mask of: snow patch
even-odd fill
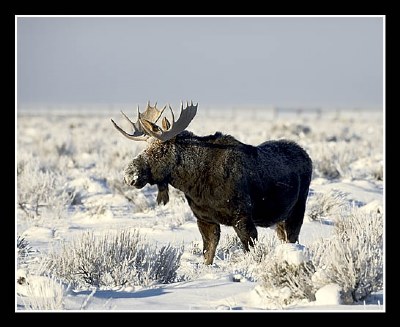
[[[324,185],[329,184],[329,181],[327,179],[318,177],[318,178],[313,179],[313,185]]]
[[[54,298],[61,294],[65,294],[66,290],[62,284],[58,282],[51,278],[45,276],[31,275],[25,270],[21,269],[18,269],[16,275],[16,293],[21,296],[37,298]]]
[[[371,173],[374,172],[379,172],[379,169],[382,169],[383,165],[383,162],[380,155],[378,157],[378,155],[372,158],[362,158],[350,164],[349,167],[351,169],[353,178],[360,179],[367,179],[371,178]]]
[[[38,227],[34,226],[29,228],[22,233],[22,237],[26,239],[27,240],[48,240],[53,238],[54,236],[54,229],[52,229],[44,227]]]
[[[332,283],[327,285],[326,285],[319,289],[315,294],[316,299],[316,303],[319,305],[340,305],[341,303],[341,287],[336,284]]]
[[[311,279],[315,287],[320,288],[328,284],[329,284],[329,279],[324,269],[319,269],[312,275]]]
[[[66,188],[78,191],[83,195],[93,194],[104,193],[108,193],[109,191],[105,184],[105,181],[94,179],[96,178],[90,178],[85,176],[85,177],[76,178],[71,181],[67,183]]]
[[[303,263],[307,262],[310,260],[308,251],[306,247],[302,245],[298,244],[288,243],[284,243],[286,244],[281,244],[277,246],[274,253],[275,257],[282,261],[286,261],[288,264],[299,265]]]
[[[383,204],[381,200],[374,200],[369,203],[361,207],[360,210],[364,211],[366,213],[371,213],[371,212],[383,214]]]
[[[125,197],[121,195],[109,194],[98,194],[90,197],[81,201],[86,206],[99,206],[103,205],[110,206],[123,206],[130,205],[130,203]]]

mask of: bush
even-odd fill
[[[381,153],[376,155],[368,157],[361,158],[351,164],[349,168],[351,169],[352,177],[356,179],[364,179],[371,180],[383,181],[383,162]]]
[[[299,244],[283,243],[274,248],[264,260],[260,264],[259,273],[260,271],[259,279],[263,288],[263,292],[268,299],[272,300],[280,305],[286,305],[297,299],[306,299],[310,301],[315,300],[315,288],[312,281],[312,277],[315,271],[314,265],[310,258],[308,249]]]
[[[42,166],[37,158],[32,156],[18,162],[17,171],[17,193],[18,205],[28,218],[39,218],[45,209],[51,212],[52,217],[61,218],[66,211],[65,207],[71,203],[73,196],[64,189],[65,180],[63,176]]]
[[[378,211],[366,212],[357,208],[352,208],[346,211],[342,210],[335,221],[334,235],[330,238],[319,240],[310,245],[309,259],[299,264],[290,263],[280,253],[269,251],[263,256],[263,260],[254,267],[254,257],[251,258],[253,264],[245,260],[247,266],[251,267],[254,279],[260,281],[263,296],[280,306],[289,304],[295,300],[304,299],[314,302],[316,291],[327,284],[337,284],[342,288],[341,301],[346,304],[362,301],[373,292],[382,290],[383,286],[383,216]],[[250,271],[243,270],[244,275]]]
[[[222,238],[217,247],[215,256],[215,260],[235,260],[235,258],[237,262],[237,257],[235,254],[239,253],[239,256],[243,256],[243,246],[239,238],[236,234],[227,234]]]
[[[85,288],[89,286],[102,287],[110,287],[128,285],[148,285],[152,282],[169,283],[176,281],[181,256],[183,252],[183,247],[174,247],[169,244],[164,246],[159,249],[144,242],[137,232],[122,231],[118,233],[107,233],[96,237],[92,232],[85,233],[78,239],[69,244],[64,244],[60,252],[53,252],[49,254],[47,268],[51,273],[76,288]]]
[[[185,262],[185,265],[181,271],[186,280],[192,280],[197,278],[203,274],[210,273],[216,273],[216,271],[227,272],[234,275],[240,275],[248,280],[256,282],[263,273],[262,263],[267,260],[276,247],[280,242],[274,233],[259,237],[258,241],[255,241],[254,247],[250,247],[250,252],[244,252],[242,244],[238,237],[234,234],[226,234],[222,236],[217,248],[213,266],[207,266],[203,264],[202,242],[192,242],[188,249],[189,254],[196,256],[200,260],[194,260],[194,262]]]
[[[169,186],[169,202],[165,205],[157,205],[156,209],[157,215],[163,216],[162,221],[163,225],[167,225],[171,228],[176,228],[186,223],[195,221],[195,218],[191,209],[188,204],[183,192],[174,188],[175,187]]]
[[[346,304],[363,300],[371,293],[382,289],[383,285],[383,216],[378,213],[366,213],[354,207],[349,214],[342,214],[336,223],[335,232],[334,236],[330,239],[314,244],[314,251],[313,260],[316,267],[317,271],[323,271],[325,284],[335,283],[342,287],[343,293],[343,300]]]
[[[273,256],[277,246],[282,242],[277,238],[276,233],[272,233],[261,237],[255,242],[254,247],[250,248],[250,251],[243,254],[243,252],[239,255],[235,256],[232,261],[233,273],[242,275],[247,279],[251,281],[258,282],[262,282],[265,272],[266,266],[270,261]]]
[[[18,265],[20,265],[26,262],[30,255],[35,252],[28,241],[23,238],[24,237],[18,236],[17,239],[17,255]]]
[[[21,287],[25,288],[25,294],[21,298],[24,306],[26,310],[63,310],[64,289],[63,285],[57,280],[53,277],[39,276],[28,276],[26,280],[20,283]]]
[[[316,177],[322,177],[330,180],[342,178],[352,178],[351,170],[349,166],[361,157],[366,155],[362,147],[355,147],[353,143],[340,142],[330,143],[323,142],[323,143],[313,145],[310,155],[313,160],[314,172]]]
[[[315,301],[315,289],[312,281],[312,277],[315,272],[315,267],[311,261],[305,262],[298,265],[275,259],[273,260],[265,261],[261,283],[268,298],[277,302],[282,305],[282,304],[286,305],[298,299],[306,299],[310,301]]]
[[[306,215],[312,220],[321,220],[330,216],[334,215],[339,214],[342,209],[349,207],[348,202],[346,198],[347,194],[338,190],[332,190],[326,193],[318,193],[310,197],[307,204]]]

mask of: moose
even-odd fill
[[[220,225],[232,226],[246,251],[253,247],[257,238],[257,227],[275,227],[278,238],[283,242],[296,243],[302,226],[312,172],[312,161],[304,149],[292,140],[270,140],[256,146],[243,143],[231,136],[217,132],[213,135],[197,136],[186,129],[197,113],[198,104],[181,103],[179,119],[175,120],[173,109],[169,106],[172,117],[171,123],[165,116],[162,120],[160,127],[157,123],[166,108],[157,109],[155,104],[153,108],[149,102],[145,111],[141,113],[137,107],[137,121],[133,122],[122,112],[134,131],[130,135],[110,119],[116,129],[131,141],[148,141],[147,147],[129,163],[124,172],[124,182],[138,189],[142,188],[147,184],[158,186],[157,202],[165,204],[169,201],[168,189],[169,185],[183,192],[194,215],[203,241],[204,264],[208,265],[212,264],[220,237]]]

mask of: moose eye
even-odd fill
[[[155,133],[161,132],[162,131],[161,128],[154,124],[152,124],[151,127],[152,131]]]

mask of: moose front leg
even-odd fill
[[[254,241],[257,240],[257,236],[258,236],[256,227],[252,220],[251,220],[246,217],[244,217],[239,219],[238,220],[233,226],[234,229],[237,235],[241,241],[244,247],[245,252],[246,251],[250,251],[249,246],[253,247],[254,245]]]
[[[164,205],[168,203],[169,201],[169,193],[168,184],[166,183],[159,183],[161,184],[157,184],[158,189],[157,200],[157,204],[159,204],[163,203]]]
[[[218,243],[220,238],[220,224],[208,223],[203,221],[197,220],[197,224],[203,240],[203,249],[204,263],[207,265],[212,265]]]

